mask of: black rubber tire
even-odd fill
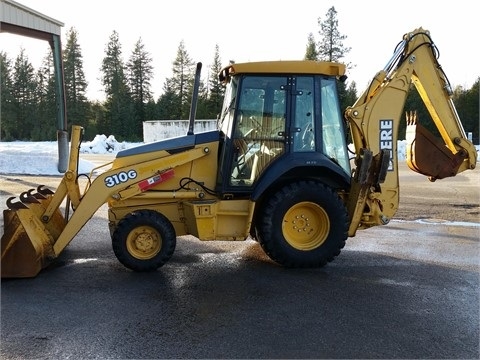
[[[309,267],[322,267],[339,255],[348,236],[348,215],[345,205],[336,192],[329,187],[321,183],[313,181],[300,181],[286,185],[266,200],[257,215],[256,226],[257,238],[265,253],[275,262],[286,267],[304,268]]]
[[[174,228],[170,221],[164,215],[152,210],[140,210],[131,213],[123,218],[118,224],[112,236],[112,244],[113,250],[118,260],[126,267],[134,271],[143,272],[153,271],[164,265],[171,257],[175,251],[176,243],[176,236]]]

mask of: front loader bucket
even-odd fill
[[[65,221],[58,208],[48,222],[44,223],[41,219],[44,212],[51,200],[51,195],[46,195],[45,190],[35,194],[30,191],[23,193],[20,197],[21,202],[12,202],[13,197],[7,200],[7,204],[9,208],[3,211],[4,221],[4,233],[1,239],[1,278],[19,278],[34,277],[56,257],[53,248],[55,242],[65,225]]]
[[[406,149],[407,153],[407,164],[410,169],[426,176],[432,181],[456,175],[460,166],[467,155],[464,151],[460,151],[455,154],[448,148],[444,142],[433,135],[425,128],[417,122],[416,114],[407,115],[407,120],[406,139],[407,145]]]

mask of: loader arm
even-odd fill
[[[5,232],[2,237],[1,262],[2,277],[34,277],[58,256],[102,205],[111,200],[124,200],[144,192],[156,185],[172,178],[175,168],[210,154],[209,148],[200,145],[184,151],[166,155],[153,152],[149,158],[142,160],[133,154],[131,163],[108,170],[96,177],[83,193],[79,193],[78,172],[79,149],[83,127],[72,126],[71,149],[69,167],[55,193],[46,190],[39,186],[35,194],[30,190],[20,196],[20,202],[7,201],[8,209],[4,210]],[[172,193],[165,193],[163,197],[195,198],[199,194],[195,191],[182,190]],[[65,216],[60,211],[60,207],[65,201]],[[70,206],[74,212],[69,216]]]
[[[441,139],[435,137],[417,122],[415,113],[407,114],[407,164],[413,170],[427,176],[432,180],[453,176],[465,170],[475,168],[477,154],[474,145],[468,140],[451,98],[452,92],[449,82],[437,59],[437,51],[428,31],[419,28],[410,33],[405,34],[385,68],[376,74],[368,87],[353,106],[346,108],[345,118],[349,124],[356,155],[347,207],[350,219],[349,236],[354,236],[357,230],[388,223],[398,209],[399,197],[399,186],[397,152],[398,129],[406,98],[412,82],[418,91],[438,130]]]
[[[200,146],[180,153],[170,155],[163,158],[140,162],[133,165],[129,165],[104,172],[94,180],[79,202],[74,212],[60,235],[53,246],[54,253],[57,257],[101,206],[111,199],[118,200],[124,200],[139,194],[147,190],[152,185],[170,179],[172,171],[177,167],[209,154],[209,151]],[[181,191],[180,194],[171,195],[171,198],[182,196]]]

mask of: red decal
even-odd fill
[[[140,181],[138,184],[139,187],[142,192],[145,191],[150,188],[155,186],[160,183],[170,179],[174,176],[174,171],[175,170],[171,169],[159,174],[154,176],[150,178]]]

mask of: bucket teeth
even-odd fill
[[[26,205],[19,201],[15,202],[12,202],[13,199],[15,199],[15,197],[11,197],[7,199],[6,204],[9,209],[13,210],[22,209],[27,209],[28,207]]]
[[[35,190],[34,189],[30,189],[30,190],[24,192],[20,194],[20,199],[22,203],[39,203],[39,200],[34,196],[30,193]]]
[[[417,124],[417,115],[416,111],[409,111],[411,112],[406,112],[406,121],[407,125],[408,125],[412,126]]]
[[[32,193],[36,190],[35,189],[31,189],[27,191],[27,194],[32,197],[39,200],[44,200],[48,197],[38,192]]]
[[[27,191],[21,193],[19,197],[20,201],[14,202],[15,197],[10,197],[6,202],[7,207],[12,210],[23,209],[27,209],[29,204],[41,203],[42,200],[46,200],[49,196],[53,194],[53,192],[47,188],[43,188],[44,184],[37,187],[36,191],[35,193],[35,189],[30,189]]]
[[[37,188],[37,193],[38,193],[44,196],[53,195],[54,193],[53,191],[47,188],[44,188],[44,185],[39,185]]]

